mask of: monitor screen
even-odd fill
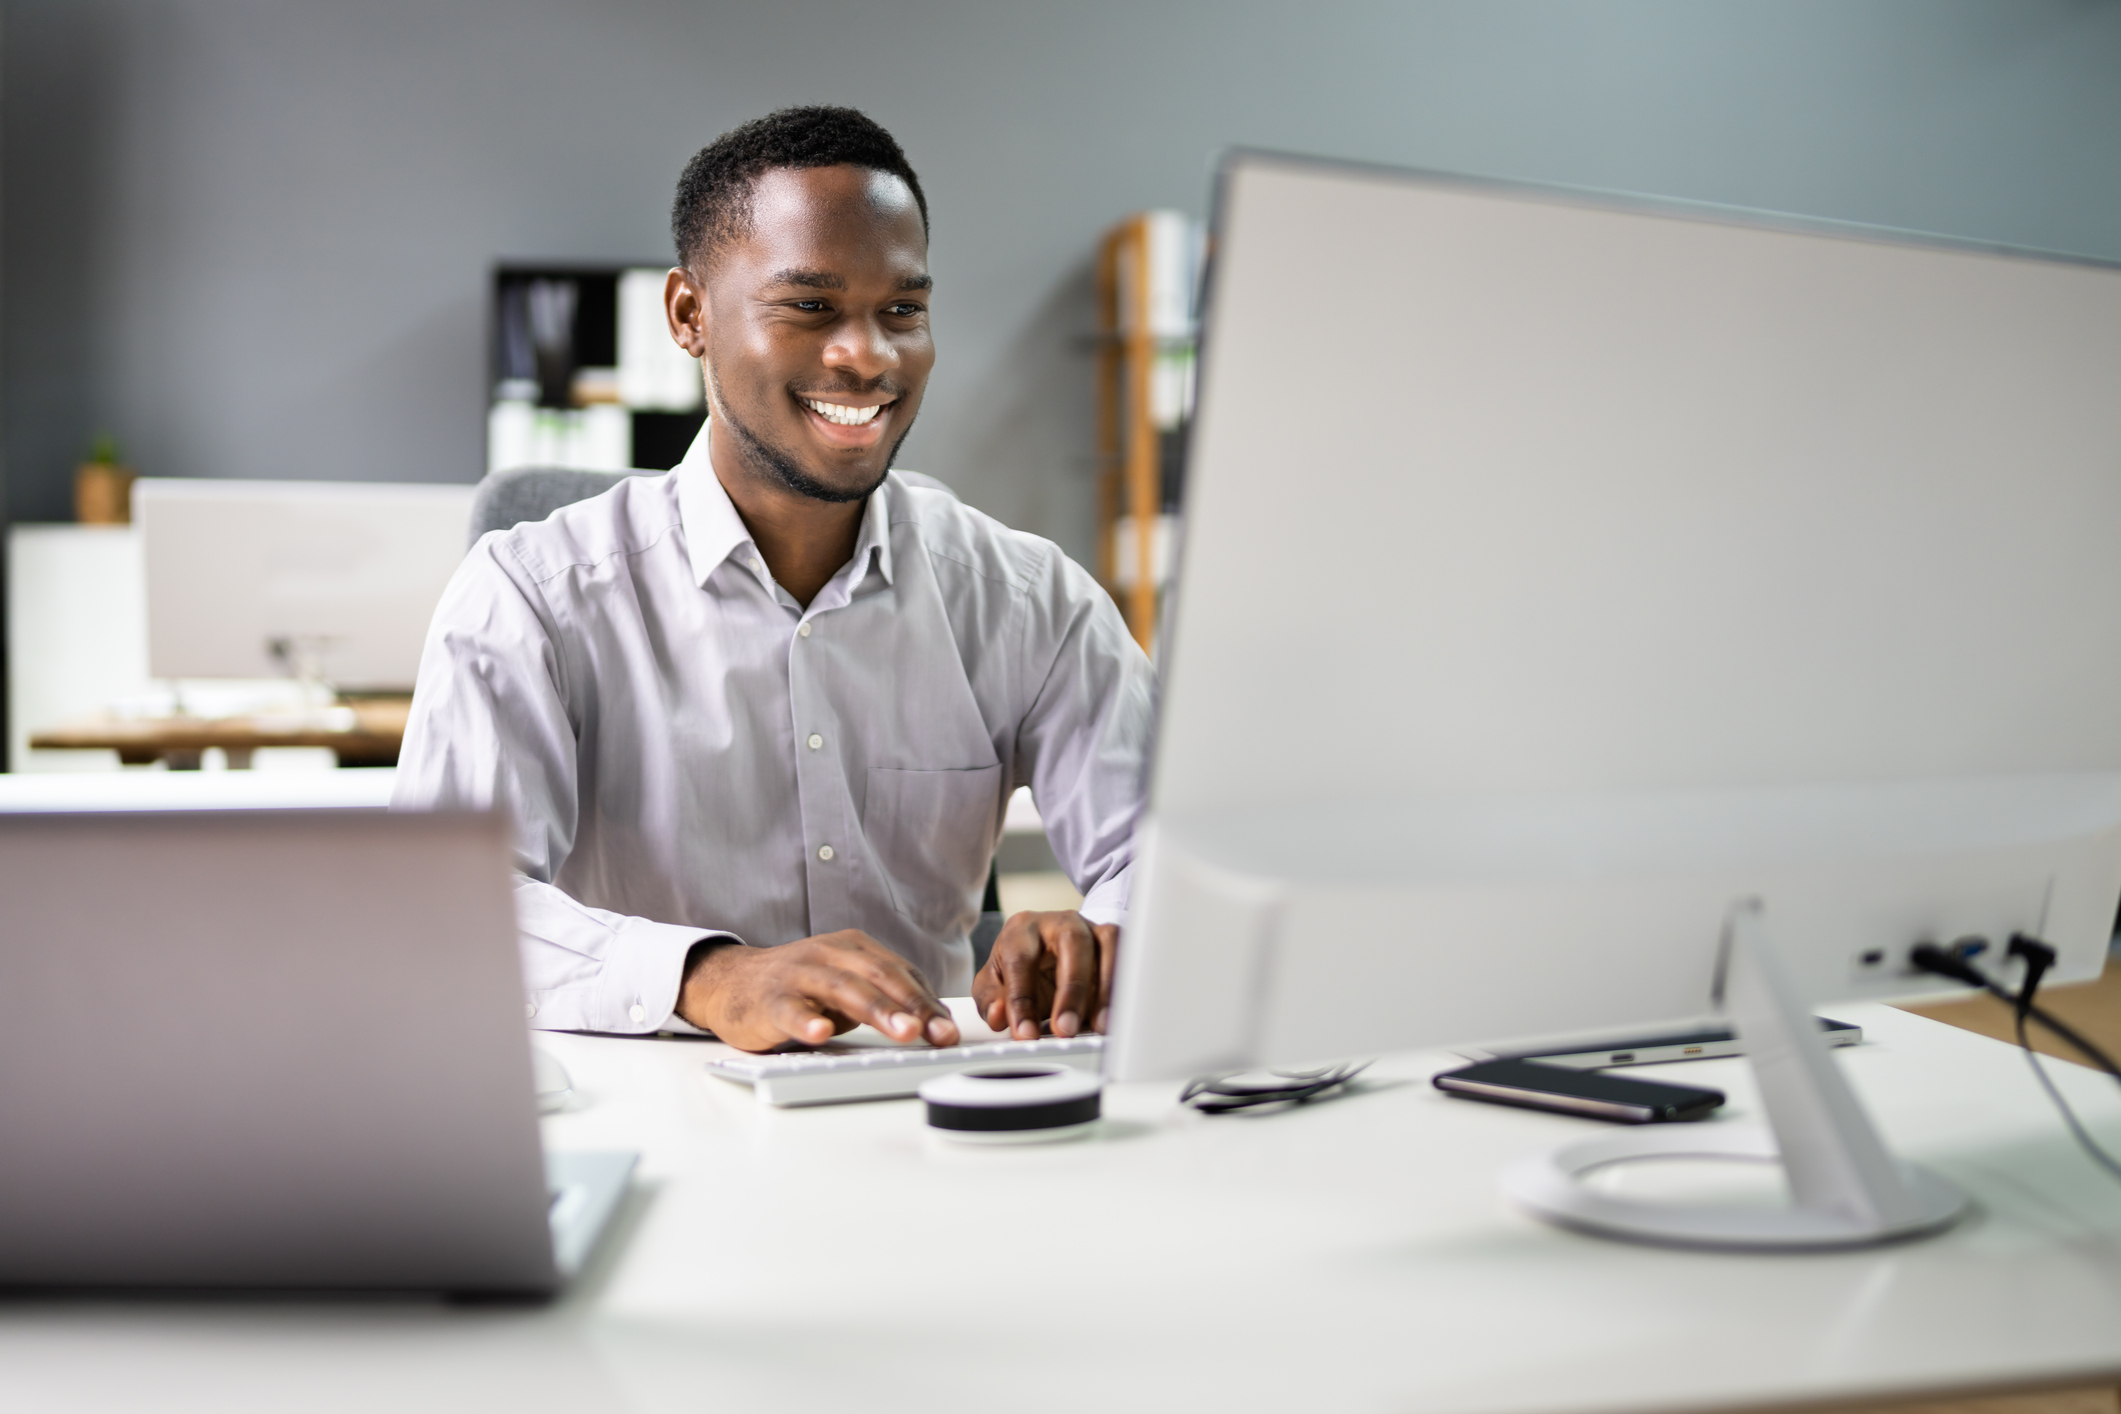
[[[305,665],[336,687],[360,690],[411,690],[428,624],[446,583],[463,557],[474,487],[466,485],[147,479],[135,487],[135,516],[142,538],[147,590],[150,672],[157,678],[255,678],[285,675]]]
[[[1951,927],[1955,918],[2060,931],[2074,976],[2096,968],[2114,910],[2113,773],[2121,770],[2121,398],[2121,272],[2111,266],[1793,220],[1247,153],[1222,173],[1156,760],[1114,1015],[1120,1073],[1157,1074],[1645,1020],[1704,1009],[1720,923],[1733,897],[1774,884],[1769,918],[1802,918],[1809,987],[1880,996],[1905,977],[1864,978],[1842,953],[1854,935]]]

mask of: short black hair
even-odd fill
[[[688,163],[679,180],[670,221],[679,264],[700,271],[719,244],[750,229],[752,191],[758,176],[772,169],[854,165],[899,176],[912,191],[927,234],[928,210],[921,185],[898,143],[881,125],[857,110],[832,105],[785,108],[738,126],[699,151]]]

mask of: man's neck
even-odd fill
[[[775,581],[805,607],[854,554],[866,501],[828,502],[804,496],[770,480],[746,464],[741,451],[722,435],[719,421],[709,420],[710,465],[756,543]]]

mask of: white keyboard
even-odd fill
[[[704,1063],[711,1074],[752,1086],[759,1102],[784,1107],[913,1095],[921,1083],[933,1077],[1006,1062],[1033,1060],[1055,1062],[1095,1073],[1099,1068],[1104,1037],[1092,1034],[1068,1038],[1051,1037],[1032,1041],[1008,1040],[950,1047],[878,1046],[846,1050],[718,1057]]]

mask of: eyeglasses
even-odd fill
[[[1233,1075],[1202,1077],[1188,1082],[1179,1099],[1206,1114],[1221,1114],[1279,1106],[1294,1106],[1309,1103],[1343,1087],[1373,1063],[1366,1061],[1335,1064],[1302,1071],[1246,1072]]]

